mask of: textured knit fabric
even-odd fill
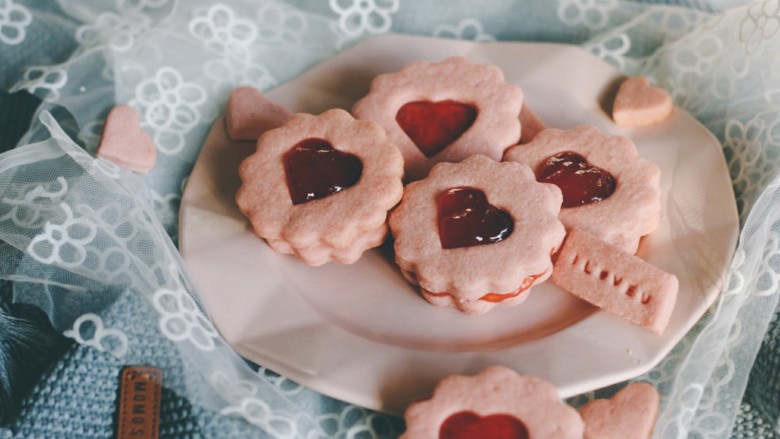
[[[780,438],[769,421],[768,423],[765,419],[751,404],[744,402],[740,408],[736,424],[732,434],[732,439],[776,439]]]
[[[776,425],[780,420],[780,385],[780,327],[778,314],[776,313],[762,344],[751,374],[745,400],[749,404],[740,412],[747,414],[740,417],[743,430],[755,430],[750,427],[751,422],[756,422],[756,427],[760,426],[762,430],[780,429],[780,425]],[[764,419],[774,420],[774,424],[770,423],[767,425],[761,424]]]
[[[19,415],[3,431],[3,437],[26,438],[110,438],[115,436],[116,414],[118,407],[119,378],[124,362],[109,354],[84,345],[68,342],[70,349],[53,363],[29,394],[23,399]],[[196,407],[169,389],[180,385],[187,375],[186,366],[180,363],[172,363],[167,351],[176,348],[151,330],[156,323],[148,318],[153,312],[137,295],[126,295],[113,306],[109,316],[134,315],[133,319],[119,318],[115,321],[105,320],[107,325],[123,322],[122,328],[129,337],[146,341],[147,348],[144,354],[148,365],[163,368],[165,385],[162,393],[160,432],[160,438],[211,437],[237,438],[254,437],[259,433],[240,418],[220,415]]]

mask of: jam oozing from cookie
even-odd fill
[[[471,411],[462,411],[449,416],[442,424],[439,430],[439,439],[472,439],[476,438],[485,439],[529,439],[530,436],[524,423],[515,417],[508,414],[495,414],[483,417]]]
[[[283,159],[288,189],[294,206],[314,200],[324,198],[349,188],[357,183],[361,177],[363,166],[361,161],[354,155],[336,150],[324,139],[311,138],[301,141],[284,154]]]
[[[581,155],[571,151],[565,151],[550,157],[543,163],[539,176],[539,182],[556,184],[561,190],[563,195],[563,208],[568,208],[580,206],[602,201],[612,195],[616,186],[615,178],[607,171],[592,165]]]
[[[490,204],[484,192],[478,189],[467,187],[458,187],[441,192],[436,198],[438,213],[438,228],[440,240],[443,249],[450,249],[495,243],[505,240],[513,233],[514,221],[508,213]]]
[[[524,278],[520,286],[517,290],[507,293],[495,293],[491,292],[484,295],[477,300],[481,300],[494,303],[498,303],[516,297],[533,286],[537,279],[541,277],[544,273],[529,276]],[[450,293],[446,292],[432,292],[421,287],[424,292],[429,295],[437,297],[454,296]]]
[[[481,297],[479,300],[488,301],[486,302],[498,303],[511,298],[519,296],[523,292],[531,288],[534,284],[543,274],[543,273],[538,274],[527,277],[524,278],[520,286],[516,291],[509,293],[504,294],[496,293],[489,293]]]
[[[416,101],[407,103],[400,108],[396,115],[396,121],[402,129],[426,157],[433,157],[455,141],[472,126],[477,116],[477,110],[474,106],[452,100],[434,101]]]

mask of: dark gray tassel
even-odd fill
[[[17,414],[22,400],[36,382],[42,372],[63,353],[63,348],[67,346],[66,339],[54,331],[45,315],[36,308],[24,305],[10,305],[10,284],[0,284],[0,424],[6,424]]]
[[[35,112],[42,102],[41,99],[23,90],[10,94],[0,90],[0,153],[4,152],[15,147],[18,142],[30,127],[30,123]]]

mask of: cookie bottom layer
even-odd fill
[[[388,230],[386,223],[375,229],[369,229],[358,234],[356,239],[351,243],[342,247],[336,247],[325,245],[318,245],[301,248],[294,247],[289,243],[281,239],[266,239],[267,244],[275,251],[284,254],[292,254],[296,256],[308,265],[315,266],[319,266],[329,262],[336,262],[342,264],[351,264],[357,261],[366,250],[377,247],[382,244],[387,234]]]
[[[464,300],[457,297],[453,294],[445,292],[431,292],[421,286],[415,273],[407,270],[401,269],[402,274],[412,284],[419,286],[422,297],[429,303],[435,306],[442,307],[454,307],[466,314],[471,315],[478,315],[486,313],[497,305],[510,306],[515,306],[525,301],[530,293],[530,289],[535,285],[545,280],[549,277],[549,271],[538,275],[529,276],[525,279],[532,279],[531,285],[522,285],[514,292],[498,294],[494,293],[487,293],[481,298],[474,300]],[[494,297],[490,300],[483,299],[484,297],[491,295]],[[506,296],[506,298],[501,298],[498,296]]]

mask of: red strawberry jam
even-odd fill
[[[508,414],[495,414],[483,417],[471,411],[462,411],[449,416],[442,424],[439,431],[439,439],[529,439],[529,434],[525,425],[522,421]]]
[[[396,120],[401,128],[426,157],[432,157],[454,142],[471,127],[477,116],[477,110],[474,106],[451,100],[433,102],[427,101],[416,101],[405,104],[397,111]]]
[[[548,158],[542,166],[539,176],[539,182],[556,184],[561,190],[563,195],[563,208],[575,207],[601,201],[609,197],[615,190],[616,182],[613,176],[607,171],[592,165],[581,155],[571,151],[565,151]]]
[[[327,140],[312,138],[299,142],[283,156],[288,189],[294,206],[311,201],[324,198],[349,188],[357,183],[361,177],[363,164],[355,155],[335,150]]]
[[[479,300],[496,303],[502,302],[502,301],[519,296],[523,292],[527,290],[533,286],[537,279],[541,277],[543,273],[541,273],[524,278],[520,286],[516,291],[509,293],[504,294],[494,293],[489,293],[481,297]]]
[[[438,228],[440,240],[443,249],[450,249],[495,243],[506,239],[513,233],[514,221],[508,213],[490,204],[484,192],[478,189],[467,187],[459,187],[444,191],[437,196],[436,201],[438,209]]]

